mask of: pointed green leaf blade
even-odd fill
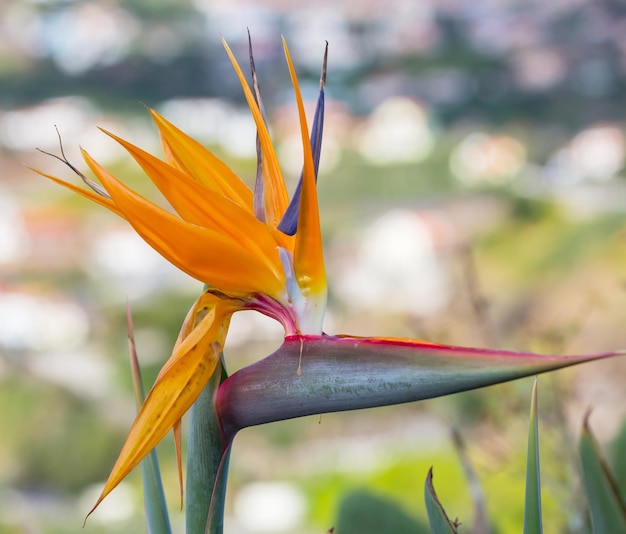
[[[144,503],[146,514],[146,520],[149,534],[171,534],[171,527],[162,482],[157,454],[154,448],[141,463],[141,469],[144,492]],[[137,357],[132,320],[129,306],[127,302],[127,321],[130,359],[133,384],[136,401],[138,408],[144,400],[145,395],[139,362]]]
[[[618,488],[605,462],[600,453],[599,447],[591,433],[588,423],[589,413],[584,420],[579,446],[584,488],[588,503],[591,519],[592,527],[594,534],[612,534],[626,532],[626,506],[622,499]]]
[[[186,508],[186,532],[190,534],[222,534],[223,529],[225,498],[230,451],[229,446],[223,443],[213,403],[215,391],[225,374],[220,360],[213,375],[190,410],[187,459]]]
[[[431,466],[428,473],[425,484],[424,491],[426,507],[430,526],[433,534],[457,534],[457,529],[454,523],[450,521],[436,494],[433,484],[433,470]]]
[[[580,356],[542,356],[534,354],[443,346],[409,340],[324,336],[291,336],[270,356],[233,374],[219,387],[215,401],[223,431],[228,442],[243,427],[308,415],[403,403],[431,398],[499,383],[589,361],[624,354],[619,352]]]
[[[615,476],[615,478],[620,489],[623,500],[626,500],[626,456],[623,451],[626,451],[626,418],[623,418],[620,429],[615,437],[614,437],[610,446],[610,456],[612,472]]]
[[[149,534],[171,534],[171,527],[169,519],[156,451],[153,449],[145,459],[141,463],[141,469],[144,491],[144,497],[146,516],[146,520]]]
[[[542,524],[541,493],[540,474],[540,466],[538,436],[537,398],[538,382],[537,377],[535,379],[531,396],[530,423],[528,443],[526,478],[525,508],[524,517],[524,534],[539,534],[543,533]]]

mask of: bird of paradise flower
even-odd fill
[[[170,430],[174,430],[180,472],[180,422],[218,368],[231,316],[239,310],[256,310],[279,321],[285,329],[285,341],[277,351],[220,382],[213,399],[220,429],[219,444],[225,453],[237,432],[244,427],[305,415],[408,402],[476,388],[595,359],[618,355],[620,351],[580,356],[551,356],[446,346],[411,339],[365,338],[326,335],[321,331],[327,294],[316,186],[323,127],[326,54],[310,139],[303,101],[288,47],[282,42],[294,90],[299,119],[303,153],[303,171],[293,198],[289,198],[264,116],[252,57],[252,90],[227,43],[223,43],[241,84],[257,129],[257,176],[254,192],[218,158],[155,111],[149,111],[160,132],[164,161],[111,133],[105,132],[127,150],[171,205],[175,213],[159,207],[123,184],[83,150],[83,157],[100,184],[88,179],[64,158],[60,158],[89,185],[89,190],[37,170],[44,176],[101,205],[127,220],[142,238],[174,265],[205,284],[205,289],[188,312],[171,356],[159,373],[136,418],[94,509]]]

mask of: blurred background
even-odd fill
[[[82,169],[79,145],[138,191],[153,195],[147,181],[120,148],[97,129],[102,126],[144,148],[159,153],[159,140],[144,105],[153,107],[219,155],[250,184],[255,172],[255,130],[219,37],[224,35],[243,66],[247,63],[247,27],[252,35],[258,76],[275,143],[291,190],[301,170],[298,125],[280,35],[288,41],[311,113],[316,100],[325,41],[329,42],[327,102],[319,191],[331,293],[326,332],[414,337],[445,343],[554,353],[595,352],[626,346],[626,183],[624,179],[626,88],[626,4],[621,0],[496,1],[321,0],[306,8],[284,0],[3,0],[0,8],[0,534],[145,532],[139,472],[131,474],[80,529],[117,455],[135,412],[128,361],[124,302],[132,306],[139,355],[148,386],[169,354],[181,322],[202,287],[157,257],[120,219],[29,171],[30,166],[73,181],[71,171],[35,148],[59,154],[58,128],[68,160]],[[437,490],[449,513],[469,528],[477,511],[451,433],[456,429],[465,443],[466,461],[477,473],[495,532],[521,531],[527,421],[531,381],[520,382],[405,406],[301,419],[246,430],[237,438],[232,456],[226,532],[230,534],[282,533],[365,532],[358,522],[377,509],[369,525],[386,514],[397,514],[396,532],[414,532],[426,520],[421,487],[432,464]],[[587,532],[574,448],[583,414],[593,405],[591,425],[626,481],[622,421],[626,408],[626,361],[613,360],[542,377],[539,386],[546,533]],[[230,372],[269,353],[281,342],[280,327],[247,311],[236,316],[226,345]],[[175,531],[182,534],[172,440],[167,438],[159,450]]]

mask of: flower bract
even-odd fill
[[[90,187],[84,188],[46,173],[40,174],[101,205],[128,221],[142,238],[176,267],[205,284],[205,289],[188,314],[170,359],[166,362],[141,408],[97,504],[126,476],[172,428],[176,428],[213,373],[221,354],[231,315],[238,310],[250,309],[257,310],[281,322],[287,334],[321,334],[326,301],[326,282],[316,189],[316,175],[319,159],[323,118],[323,73],[319,100],[311,138],[297,79],[288,48],[283,40],[285,54],[294,89],[303,149],[302,175],[291,205],[273,144],[263,114],[254,71],[255,91],[251,89],[228,45],[224,45],[238,77],[257,129],[258,143],[258,178],[255,191],[251,190],[225,163],[154,110],[149,110],[160,134],[164,157],[160,159],[110,132],[104,132],[125,148],[168,202],[171,210],[160,206],[131,189],[82,149],[83,159],[100,184],[90,180],[64,160]]]

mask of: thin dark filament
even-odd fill
[[[88,178],[69,161],[65,155],[61,136],[57,126],[55,124],[55,129],[57,133],[60,148],[61,156],[48,152],[38,148],[36,150],[48,156],[55,158],[63,163],[72,170],[75,174],[79,176],[84,183],[97,194],[112,201],[111,197],[104,188],[92,180]]]
[[[254,210],[255,216],[260,222],[265,222],[264,195],[264,188],[262,170],[262,164],[263,158],[260,138],[257,129],[256,142],[257,166],[254,193]],[[253,89],[256,102],[266,123],[265,115],[261,98],[259,86],[255,66],[250,32],[248,28],[249,55]]]
[[[328,54],[328,48],[329,46],[328,41],[325,41],[325,51],[323,60],[323,64],[321,73],[320,82],[320,91],[325,87],[326,83],[327,66]]]
[[[316,107],[314,120],[314,124],[312,128],[312,148],[314,159],[314,167],[316,180],[318,175],[321,150],[322,137],[324,118],[324,97],[323,93],[326,83],[328,52],[328,41],[326,41],[324,56],[320,79],[320,98]]]

